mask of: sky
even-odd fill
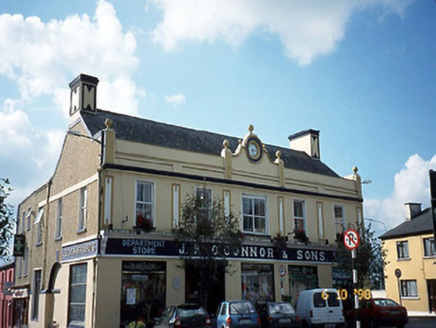
[[[288,136],[306,129],[320,130],[321,160],[341,176],[351,175],[353,166],[367,183],[363,184],[364,214],[377,232],[381,233],[405,221],[404,202],[421,202],[424,209],[430,204],[429,169],[436,169],[436,2],[420,0],[164,0],[32,1],[1,0],[0,6],[0,177],[9,179],[14,190],[7,200],[16,207],[27,196],[52,176],[68,126],[69,82],[82,73],[99,77],[97,108],[192,128],[240,137],[245,136],[249,123],[264,143],[288,147]]]

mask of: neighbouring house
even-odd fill
[[[391,298],[402,304],[410,311],[436,312],[436,254],[434,241],[432,213],[430,207],[422,210],[420,203],[406,203],[406,220],[399,225],[383,234],[380,238],[383,243],[383,247],[387,254],[386,258],[385,275],[386,295]]]

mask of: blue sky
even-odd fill
[[[0,176],[9,178],[15,191],[8,200],[15,206],[31,192],[51,177],[68,124],[69,83],[81,72],[99,77],[98,107],[178,125],[243,137],[250,123],[263,142],[288,147],[288,135],[310,128],[320,130],[321,159],[340,175],[347,176],[356,165],[363,179],[373,182],[364,186],[365,216],[383,222],[388,229],[404,220],[404,202],[422,202],[424,207],[429,205],[428,169],[436,169],[435,133],[436,127],[436,6],[433,1],[405,0],[312,0],[308,1],[234,0],[75,1],[69,2],[2,0],[0,7]],[[385,229],[381,223],[373,223],[377,231]]]

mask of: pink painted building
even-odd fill
[[[14,263],[8,263],[0,266],[0,327],[4,328],[8,328],[13,327],[12,323],[13,309],[12,299],[12,295],[10,290],[13,285],[14,279]]]

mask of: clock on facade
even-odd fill
[[[258,162],[261,158],[263,149],[262,148],[262,144],[260,140],[256,137],[251,137],[247,140],[245,150],[246,148],[246,152],[248,159],[252,162]]]

